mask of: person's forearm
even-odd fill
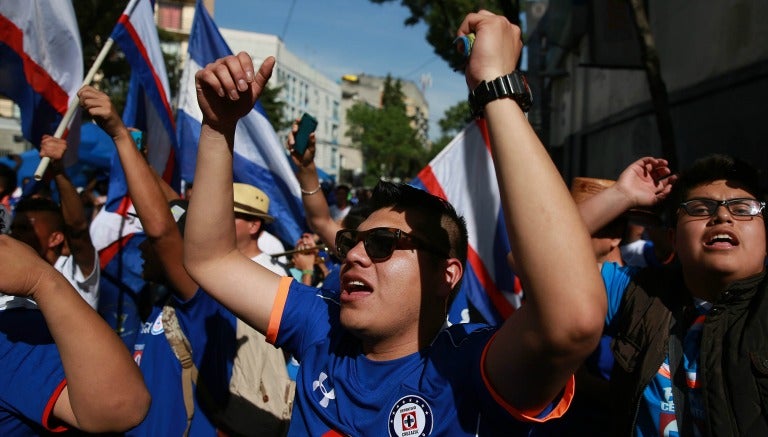
[[[197,166],[195,172],[195,194],[190,201],[185,238],[185,262],[191,263],[186,267],[195,267],[199,261],[205,261],[221,257],[237,249],[235,240],[232,175],[232,151],[234,144],[234,125],[229,132],[219,132],[203,123],[198,148]]]
[[[172,219],[164,196],[161,189],[157,183],[154,172],[135,145],[128,129],[124,128],[115,133],[113,137],[121,164],[124,171],[129,194],[146,234],[151,238],[159,238],[171,231],[175,226]]]
[[[72,414],[76,421],[73,425],[90,432],[123,431],[139,423],[147,412],[150,399],[141,374],[124,344],[100,316],[76,293],[63,276],[54,271],[41,275],[38,288],[33,296],[45,318],[48,327],[59,351],[67,381],[66,393]]]
[[[324,193],[320,188],[320,184],[317,171],[314,163],[304,167],[300,167],[296,174],[299,183],[302,190],[302,200],[307,222],[311,230],[315,233],[333,250],[335,250],[335,236],[340,227],[331,217],[329,208]],[[307,194],[304,192],[313,192],[313,194]]]
[[[89,222],[86,216],[84,207],[80,197],[72,183],[62,171],[56,174],[54,179],[59,192],[61,203],[61,208],[66,230],[65,234],[69,244],[75,262],[85,277],[89,276],[95,267],[96,257],[94,248],[90,238],[89,229]]]
[[[526,305],[535,307],[540,312],[542,329],[556,328],[560,332],[567,331],[559,328],[568,324],[563,321],[572,320],[580,307],[590,314],[597,308],[604,311],[605,299],[604,292],[599,286],[601,282],[595,263],[590,238],[560,174],[517,104],[508,98],[492,102],[486,106],[486,115],[507,229],[515,259],[520,259],[516,271],[520,276],[526,291]],[[558,274],[545,274],[548,269],[556,269]]]
[[[55,175],[54,179],[59,192],[61,203],[61,208],[65,224],[71,229],[76,231],[88,228],[88,223],[83,205],[79,195],[66,175],[63,171]]]
[[[594,234],[633,206],[630,200],[627,196],[614,186],[607,188],[591,197],[578,204],[577,207],[580,215],[585,224],[590,235]]]

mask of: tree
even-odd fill
[[[268,119],[273,128],[277,132],[287,129],[292,125],[293,120],[288,120],[284,115],[284,109],[285,103],[277,98],[284,87],[278,86],[273,87],[268,85],[261,94],[259,100],[266,113]]]
[[[414,25],[422,21],[428,26],[426,41],[434,47],[434,52],[448,63],[454,69],[462,71],[465,60],[457,51],[454,42],[457,28],[467,13],[483,9],[505,15],[510,22],[519,24],[519,0],[442,0],[438,1],[422,0],[400,0],[401,5],[410,9],[411,16],[403,22],[406,26]],[[370,0],[371,2],[379,4],[391,2],[396,0]]]
[[[84,72],[88,72],[109,37],[125,7],[124,2],[107,2],[96,0],[73,0],[73,4],[78,23],[83,51]],[[124,106],[130,75],[130,67],[117,46],[114,46],[100,67],[100,72],[92,84],[109,94],[116,107],[120,108]]]
[[[385,80],[381,100],[382,106],[379,108],[360,102],[348,110],[347,117],[349,128],[345,135],[350,137],[352,145],[360,148],[365,158],[365,185],[374,185],[379,178],[404,180],[413,176],[426,164],[426,154],[417,137],[417,132],[412,126],[412,119],[407,115],[401,83],[388,76]]]
[[[440,138],[434,142],[427,154],[427,162],[433,158],[460,132],[465,128],[467,124],[473,121],[468,102],[463,100],[445,110],[443,117],[438,121],[442,134]]]

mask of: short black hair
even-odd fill
[[[453,206],[447,201],[418,188],[405,184],[398,184],[385,181],[380,181],[374,188],[369,204],[370,212],[390,207],[396,210],[405,212],[415,233],[430,242],[437,247],[443,249],[449,258],[456,258],[465,266],[468,249],[468,235],[466,223],[463,217],[459,216]],[[450,303],[461,285],[460,280],[454,288],[449,299]]]
[[[721,154],[712,154],[698,159],[686,170],[682,172],[674,185],[671,193],[666,203],[665,212],[670,225],[674,227],[676,223],[676,211],[680,204],[688,199],[689,192],[699,186],[720,180],[725,180],[738,184],[757,199],[763,200],[765,191],[760,182],[760,172],[746,161],[729,155]]]
[[[37,212],[45,212],[50,213],[54,220],[55,229],[63,230],[65,225],[62,211],[58,203],[47,197],[26,197],[19,200],[14,209],[14,215],[22,213]]]

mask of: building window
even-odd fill
[[[165,4],[158,7],[158,26],[165,28],[179,30],[181,29],[182,7],[181,5]]]

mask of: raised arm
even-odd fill
[[[54,180],[59,192],[61,203],[61,208],[65,226],[65,236],[68,246],[79,269],[86,278],[90,275],[96,267],[96,251],[91,240],[89,230],[89,222],[81,199],[65,172],[61,160],[67,148],[66,140],[45,135],[41,141],[40,156],[51,158],[52,165],[50,167]]]
[[[316,147],[315,133],[309,135],[309,144],[303,155],[299,155],[293,148],[295,133],[298,129],[298,119],[293,124],[287,143],[293,161],[297,168],[296,175],[302,191],[302,201],[307,222],[311,230],[318,235],[323,242],[328,246],[331,252],[335,253],[335,240],[336,234],[341,228],[340,224],[332,219],[327,201],[320,185],[319,177],[314,160]]]
[[[129,193],[144,230],[160,260],[169,282],[177,296],[183,300],[191,298],[199,288],[183,267],[183,244],[181,235],[170,211],[166,197],[156,178],[155,173],[135,144],[128,129],[123,123],[109,97],[104,93],[90,86],[84,86],[78,94],[82,106],[107,134],[111,136],[115,144],[126,178]]]
[[[116,432],[125,431],[141,422],[149,407],[150,397],[140,372],[124,344],[100,316],[81,298],[64,277],[29,247],[7,236],[0,235],[0,290],[7,294],[29,297],[36,301],[59,351],[67,383],[53,406],[53,416],[74,427],[89,432]]]
[[[515,407],[528,411],[539,410],[556,398],[583,360],[597,345],[602,329],[606,308],[605,292],[594,259],[588,233],[560,175],[517,103],[509,98],[489,102],[484,109],[507,228],[518,274],[526,292],[526,303],[502,325],[488,350],[485,367],[490,382],[500,395]],[[522,45],[520,28],[509,23],[504,17],[481,11],[466,17],[459,30],[459,34],[475,33],[476,37],[465,73],[469,89],[474,89],[482,80],[489,81],[515,70]]]
[[[621,174],[615,184],[611,186],[578,204],[579,212],[587,227],[589,232],[593,234],[631,208],[653,206],[665,198],[670,192],[678,176],[672,175],[666,160],[652,157],[644,157],[630,164]]]
[[[207,66],[196,74],[197,98],[203,117],[195,176],[195,193],[190,202],[186,225],[184,255],[185,265],[191,276],[210,294],[239,317],[261,332],[265,334],[280,279],[277,275],[246,257],[238,251],[235,237],[233,197],[232,156],[237,121],[251,110],[271,75],[275,59],[269,56],[256,71],[248,53],[242,52],[235,56],[229,56]]]

